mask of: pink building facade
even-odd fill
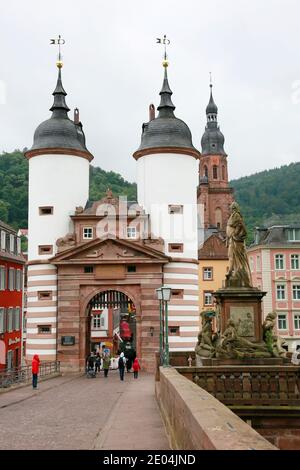
[[[255,242],[248,250],[248,256],[250,267],[252,274],[253,285],[267,292],[263,302],[263,309],[264,317],[271,311],[277,311],[277,331],[286,341],[288,345],[288,349],[291,353],[300,346],[300,226],[288,225],[290,226],[274,226],[267,229],[256,229]]]

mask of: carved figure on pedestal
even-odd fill
[[[198,336],[198,341],[197,345],[195,349],[196,355],[201,357],[210,358],[214,357],[215,353],[215,348],[218,335],[214,334],[212,328],[212,312],[204,311],[200,314],[202,318],[202,330]]]
[[[286,357],[286,350],[282,347],[285,343],[285,340],[279,336],[275,334],[275,331],[277,314],[274,310],[273,312],[269,313],[266,318],[263,324],[263,338],[267,346],[269,352],[275,357]]]
[[[74,233],[68,233],[65,237],[59,238],[56,242],[56,244],[58,248],[58,252],[71,248],[71,247],[76,245],[76,238]]]
[[[227,223],[226,236],[227,237],[226,242],[228,248],[229,266],[229,270],[226,276],[228,287],[232,286],[237,287],[252,287],[252,283],[250,270],[246,250],[245,242],[247,234],[246,228],[240,210],[239,205],[235,202],[231,204],[231,215]]]

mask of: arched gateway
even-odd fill
[[[97,349],[101,343],[113,343],[109,348],[113,350],[127,345],[122,345],[122,334],[120,322],[129,320],[128,326],[134,330],[133,344],[142,366],[146,371],[155,371],[155,353],[159,347],[159,308],[155,289],[163,285],[163,267],[170,259],[148,243],[134,242],[107,237],[103,239],[95,239],[61,251],[51,261],[57,268],[59,296],[57,306],[57,358],[61,363],[62,370],[69,371],[84,370],[87,355],[92,348]]]
[[[102,348],[109,349],[111,356],[115,356],[122,351],[129,360],[133,359],[136,355],[140,356],[140,337],[137,337],[136,318],[141,315],[137,310],[133,300],[125,293],[119,290],[105,290],[96,294],[89,302],[86,311],[86,355],[93,351],[101,350]]]

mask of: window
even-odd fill
[[[136,227],[127,227],[127,238],[131,239],[135,239],[136,237]]]
[[[83,230],[83,239],[92,239],[93,237],[93,228],[89,227],[84,227]]]
[[[292,229],[288,230],[288,241],[291,242],[299,242],[300,240],[300,230],[299,228],[297,229]]]
[[[207,179],[208,177],[208,168],[205,164],[204,169],[204,175]]]
[[[213,268],[205,267],[207,268],[203,268],[203,280],[209,281],[213,280]]]
[[[283,270],[284,268],[284,255],[280,254],[276,254],[278,255],[275,255],[275,269],[278,270]]]
[[[252,255],[249,260],[250,270],[252,273],[254,270],[254,261]]]
[[[7,330],[8,332],[12,332],[13,330],[13,313],[14,309],[13,308],[9,308],[7,312]]]
[[[225,167],[223,164],[222,169],[222,179],[225,180]]]
[[[218,179],[218,166],[214,165],[213,168],[213,179]]]
[[[20,254],[21,252],[21,240],[18,236],[17,241],[17,254]]]
[[[204,304],[205,306],[209,306],[213,305],[213,297],[212,292],[204,292]]]
[[[44,207],[39,207],[39,215],[52,215],[53,213],[53,206],[42,206]]]
[[[181,205],[169,205],[168,210],[170,215],[171,214],[183,214],[183,206]]]
[[[136,266],[134,265],[128,265],[127,268],[127,272],[130,273],[135,273],[136,271]]]
[[[299,301],[300,299],[300,285],[293,285],[293,300]]]
[[[276,286],[277,300],[285,300],[285,285],[278,285]]]
[[[169,336],[179,336],[179,326],[172,326],[170,327],[169,328]]]
[[[9,290],[11,291],[15,289],[15,275],[14,270],[15,272],[14,268],[9,268]]]
[[[48,255],[53,253],[53,246],[51,245],[39,245],[38,249],[39,251],[39,255]]]
[[[287,322],[286,315],[280,314],[282,315],[278,315],[278,329],[281,330],[287,330]]]
[[[104,328],[105,324],[103,323],[105,323],[105,319],[103,315],[101,315],[100,318],[100,324],[101,328]]]
[[[93,266],[84,266],[84,273],[93,273]]]
[[[299,255],[295,254],[294,254],[292,255],[291,256],[291,269],[294,270],[299,270]]]
[[[2,230],[1,233],[1,250],[5,250],[6,248],[6,232]]]
[[[294,317],[294,329],[296,330],[300,330],[300,314],[295,314]]]
[[[98,314],[93,316],[93,328],[98,329],[101,327],[101,314]]]
[[[185,246],[181,243],[176,244],[174,243],[169,243],[168,248],[170,253],[171,252],[176,252],[183,253],[183,246]]]
[[[6,290],[7,286],[6,279],[6,267],[4,266],[0,266],[0,290]]]
[[[0,334],[3,333],[5,333],[5,309],[4,307],[0,307]]]
[[[38,325],[38,334],[51,334],[51,329],[52,329],[51,325]]]
[[[261,259],[259,255],[256,257],[256,269],[259,273],[261,270]]]
[[[52,291],[38,291],[38,300],[52,300]]]
[[[13,234],[10,234],[10,252],[14,252],[15,250],[15,238]]]
[[[16,330],[20,330],[20,307],[16,307],[16,308],[12,310],[14,310],[14,312],[13,317],[14,315],[13,324],[13,329]]]
[[[22,281],[22,271],[18,269],[18,270],[15,271],[16,275],[16,289],[17,291],[21,291],[22,287],[21,283]]]
[[[184,290],[182,289],[172,289],[171,292],[172,299],[183,299],[184,294]]]

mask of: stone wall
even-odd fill
[[[156,395],[173,449],[188,450],[275,450],[277,449],[262,437],[225,406],[211,395],[184,377],[172,368],[160,368],[160,381],[156,383]]]

